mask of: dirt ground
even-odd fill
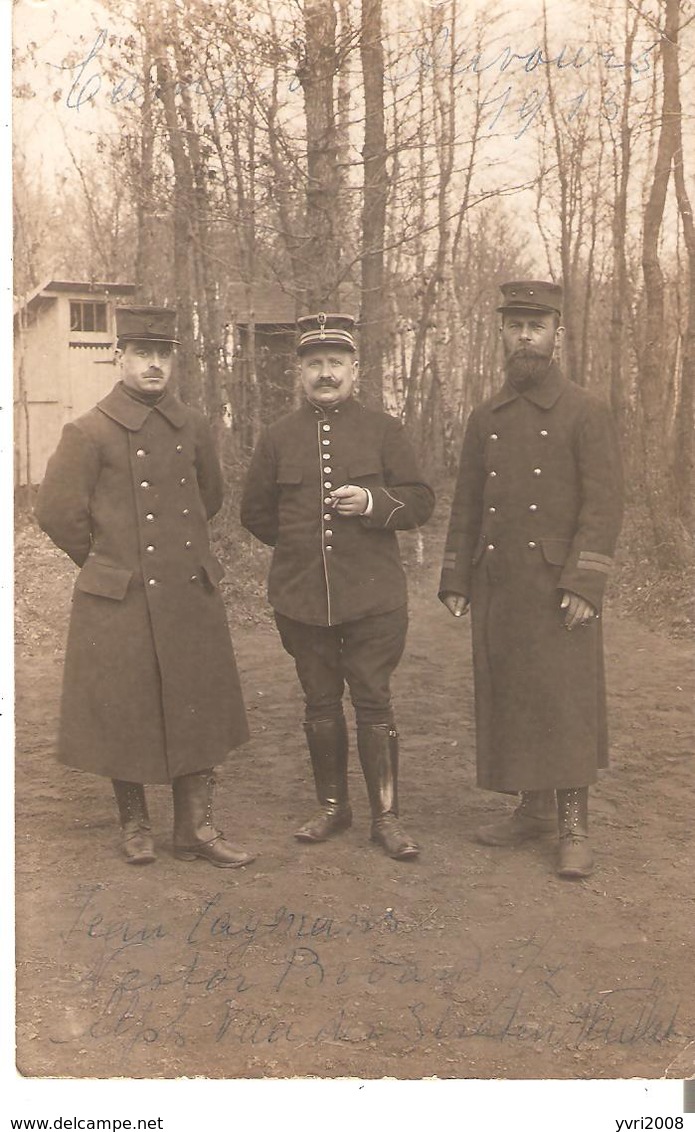
[[[598,864],[592,878],[572,883],[555,878],[553,843],[506,851],[476,844],[474,828],[512,804],[475,788],[469,623],[456,623],[435,599],[441,536],[403,539],[410,580],[411,627],[407,652],[394,684],[402,742],[401,811],[424,850],[418,862],[395,863],[370,844],[366,795],[354,754],[350,771],[356,822],[351,830],[325,845],[301,846],[291,835],[315,804],[301,728],[301,702],[292,666],[268,620],[235,611],[229,588],[229,613],[252,726],[252,740],[220,771],[216,817],[228,836],[258,851],[257,861],[243,870],[218,871],[203,862],[179,863],[171,856],[171,796],[166,786],[149,788],[159,855],[155,865],[135,870],[120,860],[116,814],[108,781],[63,769],[54,760],[64,637],[74,570],[40,535],[29,530],[18,541],[17,756],[17,835],[18,1067],[26,1075],[77,1077],[254,1077],[679,1078],[695,1073],[694,889],[692,847],[693,749],[693,649],[688,640],[675,640],[608,611],[605,617],[613,762],[592,795],[593,835]]]

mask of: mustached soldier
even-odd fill
[[[269,579],[269,595],[284,648],[294,659],[306,702],[305,731],[321,810],[295,833],[299,841],[318,842],[352,825],[347,779],[348,740],[342,700],[346,681],[356,711],[358,751],[372,811],[372,836],[393,859],[414,858],[420,849],[398,821],[398,736],[391,707],[390,680],[404,650],[407,625],[406,584],[395,531],[415,528],[429,519],[435,500],[399,423],[386,413],[367,410],[352,396],[358,365],[351,316],[321,314],[299,319],[298,351],[305,404],[267,429],[256,448],[249,470],[242,502],[242,525],[274,550]]]
[[[36,515],[41,528],[81,568],[75,586],[65,663],[58,758],[67,765],[111,778],[121,820],[123,850],[128,864],[150,864],[156,857],[144,790],[145,783],[172,783],[175,857],[188,861],[201,858],[221,868],[248,864],[254,857],[229,843],[212,822],[213,768],[248,737],[244,706],[219,584],[224,572],[209,549],[208,522],[222,503],[222,474],[206,419],[169,392],[175,337],[175,310],[163,308],[122,307],[116,310],[117,349],[122,379],[96,407],[66,426],[36,499]]]

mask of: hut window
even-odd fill
[[[107,328],[106,321],[106,303],[89,301],[70,301],[70,330],[81,332],[105,332]]]

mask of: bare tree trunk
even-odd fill
[[[180,344],[178,352],[177,373],[178,386],[182,399],[189,404],[200,406],[201,398],[199,365],[196,355],[193,316],[193,284],[191,267],[193,252],[193,236],[191,228],[191,216],[194,200],[192,171],[177,113],[174,84],[163,37],[158,31],[155,51],[158,94],[163,104],[174,176],[173,199],[174,271],[178,329]]]
[[[675,484],[678,516],[686,537],[692,538],[695,507],[693,496],[695,464],[694,408],[695,404],[695,225],[692,206],[685,183],[680,88],[679,58],[676,50],[664,55],[664,66],[675,89],[677,108],[674,127],[678,135],[673,161],[674,179],[678,208],[682,224],[688,261],[687,319],[683,333],[680,384],[676,410],[674,457]]]
[[[339,68],[337,79],[337,111],[336,118],[337,172],[340,186],[337,204],[337,220],[336,229],[340,262],[355,264],[360,249],[361,231],[359,213],[355,204],[356,193],[351,178],[351,167],[353,99],[354,91],[360,81],[351,66],[351,55],[356,35],[352,13],[352,0],[337,0],[339,16],[338,51]]]
[[[144,45],[142,73],[143,91],[140,118],[140,152],[135,205],[137,221],[137,245],[135,267],[135,279],[138,300],[144,304],[154,304],[159,300],[157,281],[148,267],[151,263],[154,250],[154,129],[151,72],[153,62],[151,38],[152,14],[148,0],[143,0],[142,34]]]
[[[563,289],[563,320],[565,327],[564,350],[568,375],[577,382],[581,381],[578,350],[578,313],[576,302],[572,250],[575,214],[581,193],[581,154],[585,138],[585,130],[580,126],[581,135],[578,139],[570,133],[568,141],[566,129],[561,119],[555,87],[552,80],[552,67],[546,67],[548,106],[552,123],[556,162],[556,172],[560,197],[559,217],[560,225],[560,255]],[[545,54],[550,58],[546,1],[543,0],[543,29]]]
[[[216,280],[210,249],[209,205],[204,163],[201,151],[200,138],[195,124],[189,84],[183,82],[180,96],[190,164],[192,189],[192,212],[191,223],[193,260],[198,282],[195,304],[198,316],[199,340],[202,344],[202,352],[204,387],[204,404],[217,446],[221,446],[223,425],[220,363],[221,359],[222,329],[218,306]],[[176,14],[175,2],[171,2],[171,27],[178,75],[186,75],[190,69],[190,61],[182,40]]]
[[[329,309],[339,302],[338,288],[339,270],[338,243],[335,232],[335,209],[340,183],[338,174],[333,85],[337,69],[336,44],[336,14],[332,0],[306,0],[304,8],[306,57],[297,73],[304,92],[307,141],[306,239],[304,249],[307,286],[306,291],[300,298],[300,304],[310,309]]]
[[[361,392],[367,405],[381,408],[383,404],[383,349],[386,336],[384,313],[384,282],[385,274],[384,251],[388,183],[386,161],[386,143],[384,113],[384,58],[382,40],[382,0],[362,0],[361,54],[364,82],[365,109],[363,210],[362,215],[363,241],[360,330]]]
[[[632,55],[638,20],[637,14],[630,27],[628,17],[628,4],[626,0],[625,17],[624,85],[618,137],[614,139],[614,181],[615,185],[612,230],[612,253],[613,267],[611,309],[610,368],[610,402],[618,427],[625,425],[627,410],[627,395],[624,371],[625,338],[624,329],[625,312],[629,301],[626,254],[628,184],[630,175],[632,154],[632,127],[630,123],[630,105],[632,89]]]
[[[645,486],[658,563],[664,569],[683,564],[683,542],[677,530],[673,486],[665,457],[665,422],[667,375],[665,364],[666,345],[664,328],[665,308],[664,279],[659,257],[659,244],[671,167],[679,147],[679,124],[680,108],[677,60],[679,24],[679,0],[666,0],[665,23],[661,40],[661,53],[663,72],[663,101],[654,172],[645,212],[642,263],[646,299],[645,338],[640,358],[640,378],[639,389],[642,411]]]

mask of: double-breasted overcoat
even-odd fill
[[[619,449],[609,407],[569,380],[553,365],[541,383],[520,394],[509,384],[471,413],[465,433],[440,583],[440,596],[455,592],[471,599],[476,716],[478,785],[503,792],[576,787],[591,784],[608,757],[601,620],[568,632],[560,605],[562,590],[579,594],[599,612],[622,520],[622,479]]]
[[[400,423],[386,413],[370,410],[351,398],[333,408],[319,408],[306,401],[300,409],[280,419],[263,432],[249,468],[242,501],[241,518],[244,526],[274,550],[268,585],[269,602],[278,613],[306,624],[330,626],[397,609],[407,602],[406,580],[400,557],[396,531],[418,527],[431,516],[435,496],[423,477],[415,455]],[[371,516],[344,518],[331,507],[330,490],[348,483],[369,489],[373,502]]]
[[[65,427],[59,446],[51,458],[37,498],[36,513],[41,528],[81,567],[75,586],[66,653],[58,756],[64,764],[115,778],[146,783],[168,782],[177,776],[212,767],[248,737],[242,696],[219,583],[225,573],[209,549],[208,520],[222,505],[222,476],[207,422],[201,414],[183,404],[168,390],[154,407],[135,398],[120,383],[93,409]]]

